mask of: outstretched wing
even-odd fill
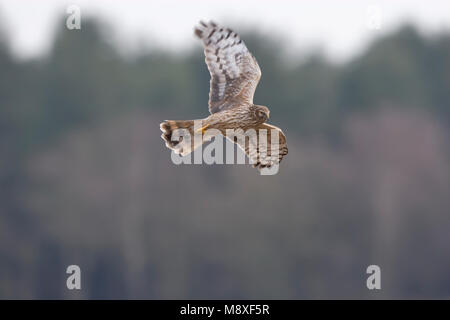
[[[195,28],[195,33],[202,41],[204,48],[205,56],[205,60],[211,75],[210,85],[209,106],[210,113],[215,113],[233,106],[236,102],[252,104],[255,90],[261,76],[261,71],[255,58],[248,50],[244,43],[235,32],[228,28],[224,28],[219,26],[213,22],[205,23],[201,21],[199,26]]]
[[[259,170],[263,168],[269,168],[280,163],[283,157],[288,154],[288,150],[285,136],[281,129],[275,126],[264,123],[255,128],[256,138],[254,139],[251,137],[244,139],[230,139],[240,147],[247,155],[251,164]]]

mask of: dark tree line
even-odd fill
[[[366,50],[345,64],[333,64],[317,53],[305,59],[285,59],[275,39],[250,31],[242,35],[262,67],[263,75],[254,100],[271,108],[273,122],[287,133],[290,151],[277,176],[260,178],[253,169],[241,166],[174,166],[159,134],[159,121],[172,118],[198,118],[206,116],[209,76],[200,47],[182,55],[151,47],[130,58],[122,56],[97,21],[89,21],[80,32],[60,29],[47,56],[21,62],[11,55],[5,35],[0,42],[0,297],[5,298],[201,298],[446,297],[450,295],[449,174],[448,130],[450,123],[450,32],[425,37],[409,25],[373,42]],[[380,264],[383,274],[383,291],[377,295],[365,289],[365,271],[368,264]],[[83,269],[83,291],[75,293],[65,289],[65,266],[76,263]]]

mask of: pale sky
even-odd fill
[[[223,1],[211,0],[179,1],[143,0],[39,0],[0,0],[0,26],[6,30],[14,52],[19,57],[25,59],[45,53],[49,48],[55,28],[65,28],[65,22],[57,27],[58,17],[67,16],[66,10],[69,5],[75,4],[80,7],[82,17],[92,16],[99,17],[111,26],[111,33],[123,48],[134,48],[139,42],[149,43],[154,42],[172,49],[191,47],[197,44],[193,37],[193,26],[200,20],[213,20],[230,27],[239,32],[240,28],[249,27],[282,35],[290,48],[296,52],[304,52],[316,48],[322,48],[326,55],[337,62],[350,58],[362,50],[372,38],[393,30],[406,21],[412,22],[419,27],[422,32],[432,33],[450,29],[450,1],[400,0],[369,1],[363,0],[309,0],[301,1],[289,0],[279,1],[257,0],[231,0]]]

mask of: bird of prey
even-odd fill
[[[183,139],[172,141],[174,130],[181,129],[188,130],[191,135],[198,134],[203,134],[210,129],[214,129],[227,137],[226,129],[241,129],[245,131],[251,129],[256,133],[256,139],[244,139],[228,138],[239,146],[245,152],[253,166],[259,169],[268,168],[279,163],[288,152],[285,136],[280,128],[266,123],[270,112],[266,106],[253,104],[253,96],[261,75],[261,71],[255,58],[238,35],[232,29],[221,27],[212,21],[208,23],[200,22],[194,30],[195,35],[201,40],[204,48],[205,60],[211,76],[209,99],[209,110],[211,115],[206,118],[196,121],[201,121],[201,127],[194,130],[194,120],[167,120],[160,124],[162,135],[167,147],[184,156],[206,141],[201,139],[199,143],[194,144],[193,140]],[[266,147],[265,153],[261,146]],[[261,135],[260,132],[267,132]],[[278,152],[273,152],[274,148]]]

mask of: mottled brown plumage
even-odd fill
[[[253,129],[256,133],[256,140],[248,139],[243,141],[231,140],[240,146],[246,153],[253,165],[259,169],[277,164],[288,152],[285,135],[279,128],[265,123],[269,117],[270,110],[266,107],[253,104],[253,98],[255,90],[261,76],[261,71],[256,60],[236,33],[230,29],[221,27],[213,22],[205,23],[201,21],[194,31],[195,35],[203,42],[205,58],[211,77],[210,83],[209,108],[211,115],[201,121],[201,133],[208,129],[217,129],[225,136],[227,129],[241,129],[245,131]],[[172,135],[175,129],[186,129],[192,136],[194,132],[194,120],[180,121],[167,120],[161,124],[162,136],[167,146],[179,154],[186,155],[200,145],[194,145],[193,141],[172,141]],[[277,154],[272,155],[270,150],[276,146],[278,150]],[[271,132],[280,137],[272,141]],[[269,148],[266,153],[259,150],[265,147]]]

